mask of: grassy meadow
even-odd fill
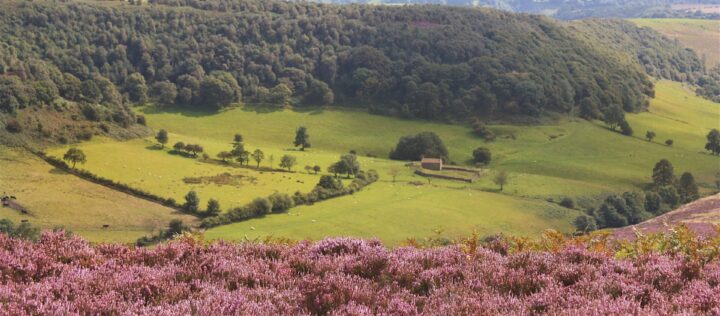
[[[121,193],[116,191],[81,179],[50,166],[40,159],[26,152],[0,146],[0,161],[2,165],[0,172],[0,192],[16,196],[19,203],[29,211],[29,215],[24,215],[15,210],[4,207],[0,208],[0,218],[8,218],[17,224],[26,219],[32,224],[45,229],[64,227],[95,242],[109,241],[126,242],[133,242],[138,238],[163,228],[173,219],[180,219],[187,223],[195,223],[194,217],[178,214],[175,210]],[[111,225],[107,228],[101,227],[106,224]]]
[[[707,66],[712,67],[720,63],[720,21],[716,20],[692,19],[666,19],[632,19],[633,22],[640,26],[649,27],[671,38],[677,39],[686,46],[693,49],[700,56],[705,56]]]
[[[507,232],[532,235],[548,228],[571,232],[571,221],[580,212],[560,207],[545,200],[572,197],[582,205],[591,205],[608,194],[640,189],[649,182],[654,164],[664,157],[674,164],[676,172],[691,171],[703,187],[709,188],[720,168],[720,160],[703,151],[705,134],[720,122],[720,111],[717,105],[694,96],[690,90],[678,83],[658,81],[657,96],[652,102],[648,112],[626,115],[636,135],[630,138],[608,130],[602,123],[571,119],[552,125],[526,126],[496,125],[490,127],[498,136],[495,142],[487,143],[474,136],[467,126],[393,118],[343,108],[282,109],[248,106],[233,108],[217,114],[177,110],[157,111],[152,108],[138,109],[154,130],[165,129],[170,133],[169,146],[178,141],[201,144],[212,158],[221,151],[230,149],[233,134],[242,133],[247,150],[262,149],[267,157],[260,165],[267,167],[272,154],[276,169],[283,154],[297,156],[298,162],[293,173],[257,171],[252,168],[240,168],[183,157],[157,147],[152,137],[124,142],[100,139],[78,145],[87,153],[88,162],[80,167],[102,176],[180,201],[188,190],[198,191],[203,205],[210,198],[217,198],[225,209],[277,191],[289,193],[310,191],[320,177],[302,170],[305,165],[320,165],[324,170],[342,154],[354,150],[358,153],[363,169],[377,169],[382,179],[359,193],[293,209],[288,213],[215,228],[206,232],[209,238],[241,239],[268,236],[316,239],[328,235],[348,235],[379,238],[390,243],[396,243],[406,238],[428,236],[439,230],[454,234]],[[384,158],[400,137],[422,131],[433,131],[442,138],[449,150],[451,159],[459,164],[469,164],[473,148],[487,146],[493,152],[493,162],[483,170],[484,175],[474,184],[435,179],[430,181],[414,174],[403,163]],[[292,145],[295,129],[300,125],[308,127],[312,147],[305,151],[297,151]],[[227,173],[239,179],[236,183],[186,183],[185,178],[210,177]],[[509,182],[502,193],[491,180],[500,170],[509,172]],[[657,137],[652,143],[643,138],[647,130],[655,130]],[[390,168],[400,169],[396,184],[391,181]],[[67,147],[50,149],[50,154],[60,157]],[[674,146],[663,145],[666,138],[674,139]]]

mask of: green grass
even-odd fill
[[[17,197],[17,202],[29,210],[30,215],[24,215],[15,210],[4,207],[0,208],[0,218],[8,218],[19,224],[21,220],[27,220],[33,225],[46,229],[64,227],[95,242],[111,241],[122,242],[133,242],[138,238],[163,228],[173,219],[180,219],[187,223],[192,224],[196,222],[193,217],[179,214],[174,210],[91,183],[54,168],[35,156],[22,151],[0,146],[0,161],[2,168],[0,175],[0,191]],[[109,228],[101,228],[106,224],[110,224]]]
[[[640,26],[649,27],[671,38],[678,39],[680,42],[696,51],[699,56],[705,55],[706,59],[706,66],[712,67],[720,63],[720,21],[716,20],[690,19],[633,19],[632,21]]]
[[[668,158],[675,166],[676,172],[691,171],[702,186],[709,188],[720,166],[718,158],[703,152],[705,134],[720,123],[719,105],[698,98],[677,82],[658,81],[656,97],[647,113],[626,115],[637,136],[629,137],[608,130],[602,123],[571,119],[553,125],[525,126],[494,125],[490,128],[499,136],[494,143],[486,143],[474,136],[466,126],[385,117],[354,110],[334,108],[318,108],[295,110],[244,106],[217,113],[178,111],[155,112],[151,108],[141,109],[151,127],[170,131],[170,144],[179,141],[202,144],[213,158],[220,151],[230,149],[230,141],[236,132],[244,135],[247,149],[261,148],[268,155],[273,154],[276,166],[283,154],[298,156],[297,173],[270,173],[206,163],[154,149],[152,139],[117,142],[102,139],[79,145],[88,155],[88,163],[82,167],[100,175],[165,196],[181,199],[188,190],[197,190],[204,202],[209,198],[218,198],[225,209],[274,192],[310,191],[319,178],[300,170],[306,165],[320,165],[324,169],[344,153],[355,149],[361,157],[369,154],[384,157],[401,136],[424,131],[436,132],[448,147],[451,159],[461,164],[468,163],[473,149],[479,146],[489,147],[493,153],[493,161],[484,171],[484,176],[473,184],[433,179],[429,186],[427,180],[414,174],[400,162],[379,158],[360,157],[362,168],[379,170],[382,181],[357,194],[294,209],[289,215],[274,215],[264,218],[211,229],[207,233],[210,238],[240,239],[271,235],[299,238],[317,238],[329,235],[348,235],[380,238],[393,244],[405,238],[428,236],[437,227],[453,234],[466,234],[474,230],[484,233],[506,232],[534,234],[547,227],[570,232],[570,221],[579,213],[549,205],[545,200],[549,198],[573,197],[584,204],[592,203],[608,194],[640,189],[650,182],[651,169],[658,160]],[[256,183],[245,183],[241,186],[185,184],[182,178],[217,175],[225,172],[257,178]],[[295,129],[301,125],[308,127],[313,147],[303,153],[292,148]],[[509,183],[501,195],[491,178],[500,170],[509,172]],[[390,184],[389,169],[394,166],[402,169],[395,185]],[[646,130],[654,130],[658,136],[652,143],[643,139]],[[66,148],[55,148],[49,152],[60,157]],[[667,138],[675,139],[672,147],[661,144]],[[407,182],[419,182],[427,185],[414,187]]]
[[[221,238],[236,240],[262,238],[267,236],[286,237],[297,239],[319,239],[325,236],[339,236],[376,237],[391,245],[396,245],[409,237],[422,237],[431,235],[434,231],[441,230],[443,235],[451,238],[460,237],[474,231],[482,235],[501,233],[526,236],[538,234],[550,227],[566,232],[571,231],[570,219],[578,215],[577,211],[569,210],[547,202],[461,188],[454,189],[439,185],[412,185],[405,182],[401,183],[380,182],[372,185],[360,192],[348,197],[337,198],[314,205],[294,208],[288,214],[270,215],[266,217],[210,229],[205,235],[211,239]]]

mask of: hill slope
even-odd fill
[[[672,39],[676,39],[688,47],[696,51],[699,56],[704,56],[706,67],[711,68],[717,66],[720,62],[720,20],[680,19],[633,19],[632,22],[640,26],[649,27]]]
[[[24,214],[10,208],[0,207],[0,218],[8,218],[19,224],[22,220],[27,220],[31,225],[46,229],[62,227],[81,235],[91,241],[95,242],[106,241],[131,243],[141,236],[148,235],[166,226],[173,219],[180,219],[190,224],[196,222],[193,217],[180,214],[174,210],[97,185],[68,174],[47,164],[42,160],[21,150],[0,146],[0,163],[2,167],[0,174],[0,193],[16,196],[17,202],[30,213]]]
[[[576,39],[570,31],[551,19],[495,11],[440,7],[382,7],[328,6],[280,1],[183,2],[157,0],[160,5],[137,7],[90,1],[64,3],[8,1],[4,3],[0,18],[1,41],[10,48],[1,54],[20,60],[0,67],[0,75],[25,80],[18,70],[33,57],[58,66],[61,74],[55,85],[64,88],[68,81],[64,72],[83,81],[99,75],[112,81],[130,102],[144,102],[149,87],[158,82],[169,81],[169,85],[152,89],[164,103],[192,104],[199,107],[219,108],[242,98],[283,104],[291,95],[297,103],[319,104],[333,102],[362,105],[378,112],[434,119],[496,114],[538,116],[544,111],[569,112],[583,102],[589,102],[601,109],[610,103],[626,103],[639,110],[652,87],[639,66],[614,58]],[[79,93],[80,99],[92,98],[91,86]],[[73,91],[58,89],[62,97],[69,98]]]

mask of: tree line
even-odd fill
[[[14,9],[0,12],[0,27],[7,29],[0,41],[5,44],[0,50],[1,95],[16,100],[3,110],[10,112],[36,102],[46,103],[58,95],[91,103],[119,102],[140,103],[153,100],[160,105],[179,105],[197,109],[217,109],[242,100],[279,105],[316,105],[339,103],[364,107],[376,113],[435,119],[456,119],[475,116],[508,114],[538,116],[547,111],[592,115],[612,104],[620,104],[625,111],[641,109],[652,92],[652,84],[641,67],[611,54],[579,39],[572,30],[550,19],[489,10],[472,10],[444,7],[338,6],[286,1],[215,1],[153,0],[154,5],[141,10],[84,3],[12,3]],[[673,58],[683,66],[688,58],[677,58],[678,51],[674,48],[661,58]],[[52,66],[51,74],[40,76],[36,64]],[[34,101],[17,93],[31,88]],[[11,27],[18,20],[24,27]]]

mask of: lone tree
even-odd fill
[[[657,186],[672,185],[675,179],[674,170],[672,165],[667,159],[663,159],[657,162],[653,170],[652,178],[655,185]]]
[[[182,207],[184,211],[194,214],[198,212],[199,208],[200,200],[196,192],[194,191],[190,191],[186,194],[185,198],[185,202]]]
[[[712,129],[708,134],[706,137],[707,138],[707,142],[705,146],[705,149],[709,151],[713,154],[716,155],[720,155],[720,130],[716,129]]]
[[[508,178],[507,173],[504,171],[500,171],[493,180],[493,181],[495,184],[500,186],[500,191],[502,191],[504,187],[505,184],[507,184]]]
[[[667,139],[665,142],[666,145],[668,146],[672,146],[674,143],[675,142],[671,139]]]
[[[296,165],[296,157],[289,155],[285,155],[281,157],[280,167],[285,168],[289,171],[292,171],[292,167]]]
[[[296,134],[294,144],[295,148],[296,147],[300,146],[300,150],[302,151],[306,148],[312,147],[309,141],[310,136],[307,132],[307,128],[303,126],[301,126],[296,130]]]
[[[258,170],[261,162],[264,158],[264,153],[262,150],[258,149],[256,149],[252,154],[253,161],[254,159],[257,164],[257,167],[256,167]]]
[[[206,215],[209,216],[214,216],[218,215],[221,211],[221,208],[219,203],[220,202],[215,199],[210,199],[207,204]]]
[[[161,148],[164,148],[165,144],[169,141],[168,135],[166,130],[162,129],[157,133],[157,134],[155,137],[159,144],[161,144]]]
[[[77,148],[71,148],[63,155],[63,160],[67,161],[72,163],[72,168],[74,169],[77,163],[85,164],[86,160],[86,156],[83,151]]]
[[[485,164],[489,164],[491,160],[492,156],[490,150],[487,148],[483,147],[479,147],[474,150],[472,154],[474,162],[479,163]]]
[[[646,133],[645,137],[648,141],[652,142],[655,137],[656,137],[656,133],[653,131],[649,131],[649,129]]]
[[[314,165],[312,169],[313,169],[315,175],[316,174],[317,176],[318,172],[321,172],[322,168],[318,165]]]

